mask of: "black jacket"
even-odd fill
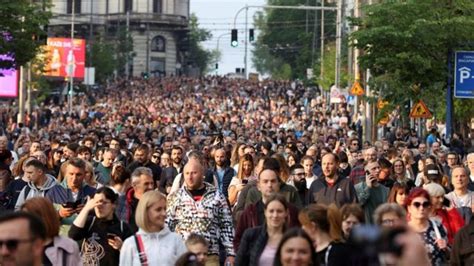
[[[121,221],[114,215],[113,219],[108,221],[106,220],[93,217],[89,217],[83,229],[72,224],[69,233],[69,237],[81,243],[81,251],[84,265],[119,265],[120,251],[112,248],[108,243],[107,234],[113,234],[119,236],[124,242],[126,238],[132,235],[132,233],[127,223]],[[96,264],[93,262],[99,262]]]
[[[244,233],[236,256],[235,262],[235,266],[257,266],[259,259],[261,255],[264,250],[268,240],[268,235],[266,230],[266,226],[257,226],[259,227],[251,228],[247,229]]]
[[[349,178],[342,177],[338,177],[333,186],[329,186],[324,177],[321,177],[312,182],[308,194],[308,198],[307,203],[310,204],[315,203],[319,203],[329,205],[334,202],[338,207],[342,207],[345,203],[357,203],[357,196],[354,186]]]
[[[451,254],[451,266],[466,265],[474,265],[474,219],[471,219],[470,223],[457,232],[455,236]]]

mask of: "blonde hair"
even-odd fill
[[[160,200],[164,200],[166,206],[166,196],[160,192],[158,191],[147,191],[147,192],[143,194],[137,206],[135,217],[136,225],[140,228],[146,232],[152,232],[150,226],[150,221],[148,217],[148,208],[153,204],[160,201]]]

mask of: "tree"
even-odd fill
[[[40,3],[29,0],[17,0],[13,1],[3,0],[0,3],[0,55],[8,55],[15,58],[15,61],[4,59],[0,59],[0,68],[9,69],[23,65],[33,59],[36,55],[40,46],[44,44],[44,39],[46,35],[43,27],[48,24],[51,14],[49,11],[50,2],[45,0]]]
[[[220,54],[203,48],[201,43],[208,40],[212,38],[212,35],[210,31],[199,27],[197,16],[193,13],[191,15],[189,24],[190,32],[188,33],[189,49],[189,54],[188,61],[193,65],[199,68],[201,74],[206,73],[213,68],[209,67],[214,63],[219,55]]]
[[[359,25],[360,29],[352,34],[353,46],[362,49],[363,54],[359,59],[360,64],[363,69],[370,69],[372,75],[371,86],[377,94],[381,95],[390,102],[393,107],[402,106],[409,100],[423,99],[431,109],[439,109],[444,101],[448,76],[454,74],[447,71],[448,55],[454,50],[473,49],[474,32],[471,30],[474,26],[474,0],[448,0],[440,1],[436,0],[414,1],[416,0],[398,1],[392,1],[364,6],[365,17],[353,20],[355,24]],[[459,119],[466,119],[458,113],[454,116]],[[440,117],[439,112],[436,117]]]
[[[106,41],[104,38],[100,37],[99,39],[92,44],[92,51],[91,55],[92,63],[96,70],[96,79],[98,83],[104,83],[108,78],[112,76],[118,65],[117,63],[118,61],[112,52],[115,48],[114,45],[110,41]]]
[[[259,12],[255,18],[255,23],[257,28],[260,32],[253,48],[253,63],[259,73],[269,74],[275,77],[280,76],[283,72],[292,76],[284,78],[305,78],[307,68],[312,68],[319,63],[320,21],[320,15],[321,11],[287,10],[275,9],[268,9],[264,12]],[[332,42],[335,38],[335,12],[325,12],[325,39]],[[290,6],[309,5],[319,5],[316,1],[296,0],[267,0],[268,5],[286,5]]]

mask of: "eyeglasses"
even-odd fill
[[[158,155],[152,155],[152,158],[154,159],[158,159],[161,157]]]
[[[413,202],[412,205],[416,208],[420,208],[421,205],[424,209],[425,209],[431,206],[430,202],[426,201],[422,203],[418,202]]]
[[[396,222],[395,221],[394,219],[385,219],[381,221],[381,224],[384,225],[392,225]]]
[[[19,244],[22,243],[26,243],[31,242],[35,240],[34,238],[30,239],[26,239],[20,240],[22,239],[16,239],[0,240],[0,248],[3,248],[4,244],[5,245],[9,252],[13,252],[17,249]]]

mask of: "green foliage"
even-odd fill
[[[352,34],[353,45],[363,50],[363,54],[359,59],[360,64],[363,69],[370,69],[372,76],[371,85],[377,95],[381,95],[390,102],[392,107],[402,105],[411,99],[415,102],[422,98],[431,110],[439,110],[444,101],[446,84],[448,78],[447,65],[449,51],[466,49],[472,51],[474,36],[474,1],[470,0],[444,1],[432,0],[416,1],[382,1],[382,3],[364,6],[365,17],[354,21],[361,28]],[[455,117],[459,119],[465,119],[462,114],[455,111]],[[437,113],[438,118],[442,113]]]
[[[91,58],[93,67],[95,67],[95,76],[96,82],[101,83],[105,82],[108,78],[112,76],[118,64],[118,61],[110,51],[112,51],[115,49],[113,44],[104,40],[103,38],[99,38],[98,40],[94,41],[92,45]]]
[[[121,27],[118,32],[118,36],[117,41],[114,48],[116,50],[116,54],[115,58],[116,62],[116,67],[118,71],[119,74],[123,74],[127,72],[125,70],[127,59],[130,63],[133,61],[131,61],[134,55],[132,54],[133,48],[133,41],[132,37],[128,32],[127,34],[126,28],[122,27]]]
[[[194,65],[200,69],[201,74],[206,73],[214,68],[210,66],[217,60],[218,53],[208,50],[203,47],[201,43],[208,40],[212,38],[212,35],[210,31],[199,27],[197,16],[193,13],[190,18],[189,25],[190,31],[188,35],[189,39],[189,55],[188,60]]]
[[[320,78],[320,65],[318,62],[314,67],[315,79],[318,84],[325,90],[329,91],[331,86],[335,84],[335,74],[336,64],[335,60],[336,52],[336,46],[335,41],[325,45],[325,51],[322,64],[323,68],[323,76],[324,77]],[[349,75],[347,69],[343,67],[346,60],[342,60],[341,67],[341,72],[340,87],[344,88],[348,86]],[[342,55],[341,54],[342,58],[347,58]],[[348,49],[342,49],[345,51]]]
[[[40,3],[29,0],[0,0],[0,54],[14,54],[17,67],[25,64],[34,58],[42,44],[40,38],[45,36],[43,26],[48,24],[49,19],[52,14],[48,11],[43,11],[49,9],[50,1],[46,0]],[[10,61],[0,60],[0,68],[10,68],[15,67]],[[2,34],[8,34],[11,38],[10,42],[3,37]]]
[[[256,27],[260,32],[252,50],[253,54],[253,64],[257,71],[263,74],[269,74],[275,77],[287,76],[289,73],[291,78],[306,78],[306,69],[311,67],[319,61],[320,25],[321,11],[290,10],[274,9],[268,9],[264,12],[259,12],[254,18]],[[335,31],[335,12],[325,11],[325,35],[326,41],[334,41]],[[267,0],[268,5],[286,5],[290,6],[309,5],[319,5],[316,1],[296,0]],[[313,39],[313,33],[317,35]]]

